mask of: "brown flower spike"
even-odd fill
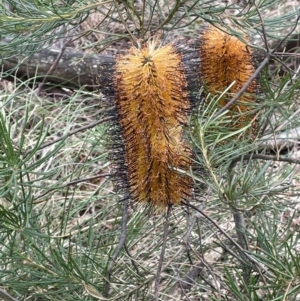
[[[124,145],[124,162],[131,199],[139,203],[147,204],[162,210],[172,205],[180,205],[182,201],[188,199],[192,190],[192,183],[190,177],[185,174],[191,167],[191,148],[183,136],[183,127],[187,122],[187,112],[189,108],[189,103],[187,91],[187,85],[181,61],[181,55],[177,53],[173,45],[159,46],[157,40],[153,40],[138,48],[132,47],[126,54],[118,58],[116,64],[116,71],[114,77],[115,99]]]
[[[226,33],[214,27],[210,27],[203,35],[200,49],[201,65],[201,75],[208,92],[214,95],[221,95],[234,81],[234,83],[224,96],[218,101],[222,107],[227,103],[227,100],[232,98],[243,86],[255,71],[253,64],[251,49],[245,44],[237,38]],[[254,107],[253,105],[256,100],[255,94],[257,91],[257,84],[254,80],[245,92],[237,102],[230,107],[232,122],[234,128],[242,128],[255,120],[256,115],[253,111]]]

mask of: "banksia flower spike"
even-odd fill
[[[251,77],[255,70],[253,62],[251,49],[245,44],[237,38],[226,33],[214,27],[211,27],[203,33],[201,46],[200,47],[201,69],[200,73],[204,84],[208,92],[214,95],[220,95],[230,86],[226,93],[220,98],[219,102],[220,106],[224,106],[244,85],[249,78]],[[250,123],[254,123],[256,116],[253,105],[256,101],[255,93],[258,89],[257,81],[253,81],[238,101],[229,108],[232,119],[232,126],[236,129],[244,127]]]
[[[122,141],[124,145],[122,162],[123,180],[127,182],[130,197],[133,201],[163,210],[172,205],[180,205],[183,200],[187,200],[191,194],[192,184],[190,177],[185,174],[191,167],[191,150],[188,142],[184,139],[183,128],[187,121],[187,112],[189,108],[189,102],[186,82],[181,61],[181,55],[177,53],[174,46],[170,45],[161,46],[155,38],[139,48],[133,47],[124,55],[117,58],[114,77],[115,101]]]

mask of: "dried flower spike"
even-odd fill
[[[227,103],[227,100],[232,98],[243,86],[255,71],[253,64],[252,53],[251,49],[245,44],[237,38],[226,33],[214,27],[211,27],[204,32],[200,49],[201,65],[201,75],[208,92],[214,95],[220,95],[231,85],[232,85],[225,95],[218,101],[222,107]],[[232,119],[232,124],[234,128],[241,128],[255,121],[256,116],[253,105],[256,101],[255,93],[257,92],[257,82],[253,81],[238,101],[230,107]]]
[[[125,55],[118,57],[116,64],[116,69],[114,77],[115,99],[124,147],[124,167],[131,199],[139,203],[147,204],[162,210],[172,205],[180,205],[182,201],[188,199],[191,194],[192,184],[190,177],[185,174],[191,167],[191,151],[188,143],[183,136],[183,127],[187,122],[187,112],[189,108],[189,103],[187,91],[187,85],[181,61],[181,55],[177,53],[173,45],[159,46],[157,40],[152,40],[139,48],[132,47]]]

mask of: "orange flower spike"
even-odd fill
[[[201,66],[201,75],[209,93],[216,95],[220,94],[234,82],[235,82],[228,91],[232,95],[224,95],[220,101],[220,105],[223,106],[228,102],[225,98],[231,99],[233,95],[239,91],[254,72],[255,70],[252,59],[252,50],[244,43],[234,36],[231,36],[216,28],[212,27],[203,33],[201,48],[200,46]],[[250,104],[256,102],[255,94],[257,90],[257,85],[256,81],[253,81],[238,101],[237,103],[230,108],[231,111],[241,113],[239,121],[235,123],[238,127],[242,127],[245,125],[245,121],[253,120],[256,116],[245,116],[254,109]],[[241,115],[245,113],[244,117]]]
[[[191,165],[191,152],[190,147],[183,137],[183,125],[187,123],[187,112],[189,105],[186,82],[181,61],[181,55],[177,53],[172,45],[158,46],[158,41],[150,41],[145,46],[138,48],[132,47],[125,56],[120,56],[117,61],[114,82],[116,93],[115,99],[125,148],[124,160],[131,199],[140,203],[148,204],[163,210],[168,206],[180,204],[191,195],[192,182],[189,176],[181,174],[179,170],[188,171]]]

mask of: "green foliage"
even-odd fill
[[[143,208],[130,206],[125,246],[114,261],[114,252],[120,239],[122,216],[121,197],[114,192],[110,179],[112,175],[106,147],[107,129],[104,124],[77,130],[102,119],[105,114],[99,104],[99,94],[81,89],[59,97],[41,96],[36,93],[37,78],[22,81],[13,76],[14,82],[8,82],[5,77],[14,73],[2,73],[0,102],[0,299],[13,300],[3,294],[2,289],[12,296],[24,300],[154,300],[153,288],[163,240],[164,215],[158,214],[149,215]],[[198,200],[191,200],[191,204],[201,207],[219,227],[193,209],[174,208],[171,215],[160,287],[160,300],[298,300],[300,295],[299,232],[299,174],[297,150],[282,156],[280,151],[284,141],[295,140],[294,132],[299,126],[299,68],[287,66],[280,53],[273,54],[275,67],[264,69],[260,75],[261,91],[255,108],[259,114],[258,128],[265,128],[264,135],[252,141],[247,135],[247,128],[229,130],[230,121],[225,113],[219,115],[215,99],[208,94],[209,103],[196,110],[191,117],[189,135],[195,150],[195,165],[200,168],[190,172],[196,187],[207,187]],[[297,2],[280,0],[252,1],[243,6],[231,1],[84,1],[40,1],[2,0],[0,4],[0,51],[2,60],[21,54],[28,54],[58,42],[62,38],[69,37],[74,42],[86,35],[101,34],[101,40],[87,40],[82,49],[102,49],[139,38],[147,37],[150,33],[162,31],[168,41],[176,35],[187,38],[198,38],[202,30],[209,24],[223,28],[242,39],[241,30],[248,33],[251,38],[250,46],[265,54],[269,51],[267,44],[278,43],[289,34],[294,27],[299,10]],[[223,234],[222,230],[235,239],[240,231],[246,239],[246,247],[241,251]],[[238,212],[246,217],[245,228],[237,228],[232,216]],[[186,277],[188,272],[198,267],[200,275],[191,281]],[[109,297],[105,298],[103,292],[111,271]],[[88,29],[83,25],[93,17],[97,19],[96,25]]]

